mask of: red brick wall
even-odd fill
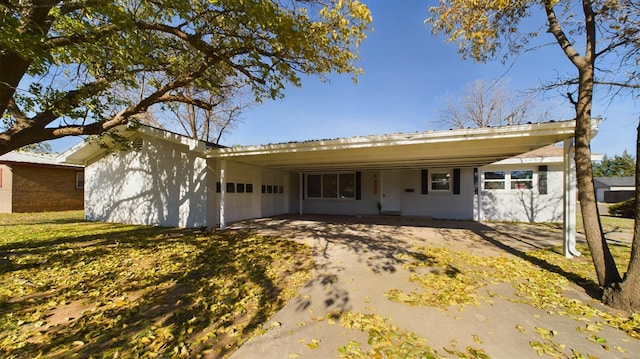
[[[83,189],[76,189],[76,173],[84,171],[81,169],[71,169],[55,167],[23,166],[13,165],[13,196],[12,200],[13,212],[32,212],[51,211],[83,209],[84,205],[83,196]]]

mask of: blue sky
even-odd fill
[[[429,26],[423,23],[428,14],[428,7],[437,1],[402,0],[398,1],[364,0],[372,12],[374,30],[361,46],[359,66],[365,70],[355,86],[348,75],[330,76],[330,83],[321,83],[314,77],[304,78],[301,88],[289,87],[283,100],[265,102],[246,111],[242,120],[233,131],[224,136],[221,142],[226,145],[260,144],[366,135],[443,129],[436,121],[445,93],[459,94],[469,82],[482,78],[490,81],[503,76],[509,83],[509,89],[524,91],[554,78],[555,73],[571,71],[572,67],[556,45],[520,56],[515,63],[504,65],[498,61],[482,64],[460,59],[456,44],[446,43],[444,38],[431,35]],[[635,130],[640,112],[635,102],[629,97],[613,102],[596,100],[592,114],[603,118],[599,133],[592,142],[592,150],[597,153],[612,155],[622,153],[626,148],[630,153],[635,153]],[[557,93],[547,93],[542,99],[544,107],[553,107],[558,120],[572,119],[573,107]],[[54,150],[61,151],[76,142],[67,140],[54,144]],[[543,40],[551,42],[551,35],[544,34]]]

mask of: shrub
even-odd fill
[[[627,218],[635,218],[635,210],[636,204],[635,197],[621,202],[614,204],[609,207],[609,215]]]

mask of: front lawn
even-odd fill
[[[249,233],[178,229],[88,222],[82,221],[82,211],[52,213],[0,215],[0,356],[25,358],[38,357],[178,357],[221,357],[229,354],[254,334],[264,331],[262,324],[287,302],[310,277],[311,257],[309,247],[282,239],[255,236]]]

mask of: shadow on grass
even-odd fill
[[[308,271],[311,265],[307,250],[304,246],[286,240],[255,236],[247,232],[213,232],[198,230],[108,225],[113,230],[100,234],[88,234],[74,237],[63,234],[49,238],[30,238],[1,246],[1,250],[9,254],[11,262],[0,267],[0,282],[17,295],[5,296],[0,291],[0,340],[3,344],[0,354],[11,357],[35,357],[41,353],[48,357],[87,356],[95,355],[135,357],[151,353],[164,357],[183,355],[190,356],[204,352],[213,357],[220,357],[234,350],[280,308],[288,298],[285,292],[299,286],[295,276]],[[63,311],[71,307],[76,309],[68,313]]]
[[[602,298],[602,290],[594,280],[573,272],[568,271],[557,265],[529,254],[525,251],[520,250],[513,246],[509,246],[508,241],[502,241],[491,236],[490,233],[495,233],[514,241],[521,240],[512,234],[488,227],[474,232],[482,238],[482,239],[506,252],[531,263],[543,269],[560,275],[569,281],[579,286],[592,298],[598,300]],[[553,250],[561,257],[563,253]]]

